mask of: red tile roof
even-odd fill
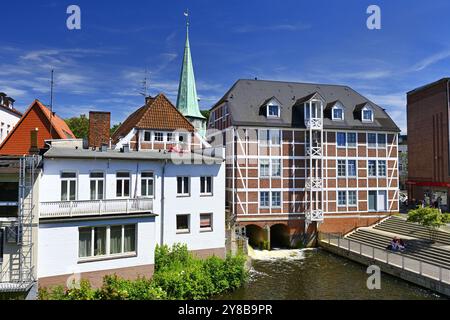
[[[144,129],[163,130],[172,131],[180,129],[186,130],[190,132],[194,132],[194,127],[179,111],[168,99],[165,95],[161,93],[154,98],[148,99],[147,104],[138,109],[128,117],[118,129],[114,133],[112,137],[113,141],[116,142],[122,137],[128,134],[133,128]]]
[[[29,107],[25,113],[6,138],[0,145],[0,154],[5,155],[21,155],[28,154],[31,146],[30,131],[38,128],[38,148],[44,148],[45,144],[45,140],[52,139],[75,139],[74,135],[63,119],[54,114],[38,100],[35,100]]]

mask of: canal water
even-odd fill
[[[283,250],[265,251],[249,250],[253,260],[248,283],[243,287],[233,292],[217,297],[222,299],[268,300],[272,299],[283,300],[309,300],[332,299],[348,300],[352,299],[362,300],[398,300],[402,299],[411,300],[430,300],[445,299],[444,297],[404,281],[381,273],[381,290],[368,290],[366,284],[368,275],[364,266],[327,252],[321,249],[306,249],[302,250]]]

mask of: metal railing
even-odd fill
[[[379,261],[404,270],[416,273],[422,276],[448,284],[450,284],[450,268],[444,267],[417,259],[411,258],[403,254],[389,251],[348,239],[339,234],[325,233],[319,232],[319,242],[323,242],[360,255],[371,259],[375,261]]]
[[[44,202],[40,203],[40,218],[78,217],[82,216],[97,215],[124,214],[149,212],[153,211],[153,199],[147,198],[135,198],[131,199],[122,199],[100,200],[61,201],[49,202]]]

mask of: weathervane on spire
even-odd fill
[[[187,8],[185,12],[184,11],[184,15],[186,18],[186,26],[189,27],[189,11]]]

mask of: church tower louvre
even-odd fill
[[[178,95],[176,106],[179,111],[189,120],[198,131],[200,135],[205,136],[206,132],[206,125],[207,119],[201,114],[199,106],[193,66],[189,40],[189,23],[187,20],[186,29],[186,41],[185,46],[182,66],[179,84]],[[187,13],[184,14],[188,17]]]

